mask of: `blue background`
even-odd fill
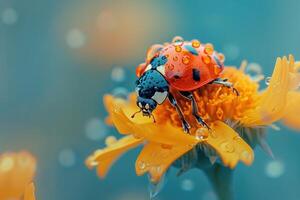
[[[196,38],[203,42],[212,42],[216,49],[224,53],[226,57],[226,64],[239,66],[243,59],[260,64],[266,76],[271,74],[276,57],[291,54],[300,60],[300,18],[300,1],[278,1],[245,0],[185,1],[140,1],[52,0],[0,0],[0,152],[25,150],[31,151],[38,158],[38,172],[35,180],[38,200],[80,200],[84,199],[121,200],[148,199],[147,184],[147,177],[136,177],[134,170],[134,163],[139,149],[131,151],[121,158],[113,167],[105,180],[99,180],[94,171],[89,171],[84,165],[85,157],[94,150],[104,146],[104,137],[109,134],[119,137],[115,130],[106,126],[103,122],[106,115],[102,102],[103,94],[112,92],[121,95],[133,89],[135,77],[134,71],[136,66],[143,61],[147,47],[152,44],[171,41],[174,36],[179,35],[188,40]],[[282,128],[279,132],[269,129],[268,141],[275,155],[275,162],[258,147],[254,164],[250,168],[240,164],[235,171],[235,189],[236,199],[277,200],[285,199],[290,200],[300,199],[300,156],[300,134],[278,124]],[[177,179],[173,170],[164,189],[159,196],[159,200],[176,199],[192,199],[211,200],[215,198],[206,177],[200,171],[192,170]],[[101,26],[97,29],[94,23],[100,18]],[[100,43],[94,48],[88,45],[94,44],[98,39]],[[121,41],[116,45],[113,41]]]

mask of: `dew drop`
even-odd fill
[[[138,163],[138,167],[143,170],[146,168],[146,163],[143,161],[139,161]]]
[[[220,144],[220,148],[224,151],[229,153],[233,153],[235,149],[234,148],[233,144],[229,142],[224,142]]]
[[[177,55],[176,57],[175,55],[173,58],[173,61],[177,61],[178,59]]]
[[[169,70],[173,70],[174,69],[174,65],[173,64],[169,64],[168,67]]]
[[[177,52],[181,52],[182,50],[181,46],[177,45],[175,47],[175,51]]]
[[[205,47],[204,52],[209,55],[212,55],[214,50],[213,45],[211,44],[206,44]]]
[[[241,153],[241,157],[245,160],[250,160],[251,158],[251,154],[247,151],[246,150]]]
[[[172,43],[176,43],[180,42],[180,43],[184,42],[184,39],[183,38],[179,36],[175,36],[172,41]]]
[[[188,64],[190,63],[190,57],[186,55],[184,57],[183,55],[182,62],[182,63],[187,65]]]
[[[211,62],[211,58],[208,56],[202,56],[202,59],[205,64],[209,64]]]
[[[209,134],[207,130],[203,128],[199,128],[196,130],[196,134],[195,135],[197,140],[203,140],[208,138]]]
[[[201,44],[200,41],[196,40],[193,40],[192,43],[192,47],[196,48],[200,47]]]
[[[108,136],[107,138],[106,136],[105,143],[108,147],[109,146],[115,143],[116,141],[117,143],[117,141],[116,137],[112,136]]]
[[[270,84],[271,78],[272,77],[266,77],[265,80],[265,84],[268,86]]]

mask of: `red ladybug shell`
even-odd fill
[[[224,68],[223,62],[224,58],[222,54],[220,54],[213,50],[213,46],[210,44],[200,44],[200,41],[195,40],[191,42],[185,41],[186,42],[181,41],[166,45],[161,48],[154,48],[158,52],[154,52],[157,57],[159,55],[167,57],[167,61],[164,66],[164,76],[169,83],[171,87],[172,87],[180,91],[189,91],[197,89],[219,77]],[[148,58],[145,63],[140,65],[137,69],[137,75],[140,76],[144,71],[149,62]]]

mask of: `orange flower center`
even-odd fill
[[[259,84],[253,80],[241,70],[231,67],[226,67],[221,77],[229,80],[239,92],[239,97],[232,89],[216,84],[208,84],[193,92],[195,98],[197,103],[200,116],[209,124],[217,120],[238,122],[243,115],[243,113],[247,110],[255,107],[259,96],[258,94]],[[158,106],[154,113],[157,123],[162,124],[168,122],[176,126],[181,127],[181,121],[174,107],[166,100],[162,105]],[[196,121],[192,114],[191,102],[186,99],[175,91],[173,94],[178,102],[183,112],[186,119],[192,127],[192,133],[202,127]]]

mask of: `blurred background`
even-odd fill
[[[212,42],[217,50],[223,52],[226,58],[226,65],[238,65],[245,59],[254,66],[261,66],[265,75],[271,75],[276,57],[292,53],[300,61],[300,21],[299,1],[287,1],[273,0],[268,1],[252,0],[179,1],[103,0],[25,0],[0,0],[0,152],[27,150],[33,153],[38,161],[36,183],[38,200],[80,200],[84,199],[115,200],[139,200],[148,199],[147,184],[147,177],[136,177],[134,167],[135,159],[140,149],[131,151],[121,158],[113,167],[105,180],[100,180],[94,171],[89,171],[84,164],[85,157],[94,150],[103,147],[105,137],[109,135],[119,136],[115,130],[105,125],[104,121],[106,114],[102,102],[102,94],[109,93],[123,97],[134,88],[135,74],[135,67],[144,60],[146,51],[151,44],[171,41],[174,36],[179,35],[187,40],[198,39],[202,42]],[[275,160],[271,159],[260,149],[256,149],[256,160],[250,168],[240,164],[235,171],[235,189],[236,199],[255,200],[269,199],[278,200],[284,199],[293,200],[299,199],[300,171],[300,135],[278,124],[281,128],[280,133],[269,129],[268,141],[275,155]],[[164,189],[159,196],[158,200],[181,199],[215,200],[216,198],[205,176],[200,171],[192,170],[177,179],[173,170]]]

